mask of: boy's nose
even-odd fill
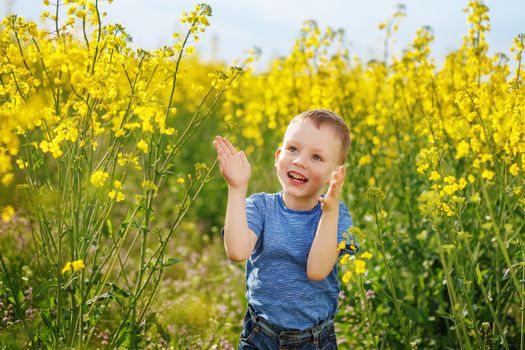
[[[302,167],[306,167],[306,163],[304,161],[301,156],[297,156],[293,161],[292,163],[295,165]]]

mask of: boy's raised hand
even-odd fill
[[[325,196],[319,199],[323,213],[332,212],[338,212],[339,208],[339,199],[341,190],[346,174],[346,167],[340,165],[337,170],[332,173],[332,178],[330,182],[328,191]]]
[[[214,147],[217,152],[221,173],[224,178],[230,187],[235,188],[241,188],[245,185],[247,188],[251,173],[251,167],[243,151],[236,151],[235,148],[228,139],[220,136],[216,136],[213,142]]]

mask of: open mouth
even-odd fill
[[[292,182],[300,184],[305,183],[309,180],[308,179],[301,175],[295,172],[288,172],[287,174],[289,178]]]

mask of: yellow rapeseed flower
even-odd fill
[[[148,143],[142,139],[137,143],[137,148],[138,148],[144,152],[144,153],[148,153],[149,149]]]
[[[180,184],[184,184],[185,182],[184,178],[180,177],[175,181]]]
[[[13,207],[9,205],[8,205],[2,208],[1,216],[3,222],[8,222],[11,220],[14,215],[15,211]]]
[[[455,180],[456,180],[454,176],[447,176],[444,178],[444,182],[451,184],[455,182]]]
[[[0,182],[5,186],[7,186],[13,182],[14,178],[14,174],[10,172],[3,175]]]
[[[518,175],[519,171],[519,166],[515,163],[511,165],[509,169],[509,172],[514,176]]]
[[[352,276],[352,272],[350,271],[348,271],[343,274],[342,279],[343,283],[345,283],[345,284],[349,282]]]
[[[21,159],[17,159],[16,162],[16,164],[20,167],[18,168],[23,169],[27,167],[28,166],[28,162],[26,162]]]
[[[125,198],[125,196],[121,191],[117,190],[118,191],[113,190],[108,193],[108,197],[115,200],[117,202],[123,201]]]
[[[441,175],[436,171],[432,171],[429,177],[429,179],[435,181],[440,179],[441,177]]]
[[[344,254],[340,260],[340,263],[344,265],[348,264],[350,256],[350,254]]]
[[[443,191],[448,195],[451,195],[455,193],[459,188],[458,184],[454,183],[450,185],[446,185],[443,187]]]
[[[360,259],[356,259],[355,263],[356,273],[358,274],[362,274],[365,272],[366,268],[366,263],[365,261]]]
[[[368,154],[366,154],[359,159],[358,164],[359,166],[363,166],[372,163],[372,159],[370,155]]]
[[[345,242],[344,240],[340,242],[338,246],[338,250],[341,250],[345,248],[346,246],[346,240]]]
[[[482,177],[483,179],[492,180],[494,178],[495,174],[494,172],[487,169],[485,169],[482,173]]]
[[[62,270],[62,274],[63,274],[72,270],[72,264],[71,262],[67,262],[63,268]]]
[[[67,262],[64,266],[62,270],[62,274],[72,271],[78,271],[84,269],[85,267],[84,261],[81,259],[70,262]]]
[[[71,263],[74,271],[78,271],[85,268],[84,261],[81,259],[79,260],[74,261]]]
[[[464,140],[463,140],[457,145],[455,158],[458,159],[462,158],[466,155],[467,155],[470,149],[470,145]]]
[[[109,175],[108,173],[101,170],[96,170],[91,176],[91,183],[96,187],[102,187],[107,179]]]
[[[372,258],[373,256],[372,254],[366,251],[364,252],[359,256],[363,259],[366,260]]]

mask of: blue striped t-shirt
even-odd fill
[[[248,227],[257,235],[258,239],[251,256],[246,264],[246,277],[247,299],[259,316],[274,324],[288,328],[301,330],[315,326],[336,312],[338,304],[338,296],[340,291],[336,265],[327,277],[320,281],[312,281],[307,276],[306,269],[308,256],[322,213],[321,207],[319,203],[310,211],[297,211],[286,208],[282,199],[282,192],[273,194],[259,193],[251,195],[246,201]],[[339,202],[338,243],[345,239],[342,234],[353,224],[348,210],[344,203]]]

